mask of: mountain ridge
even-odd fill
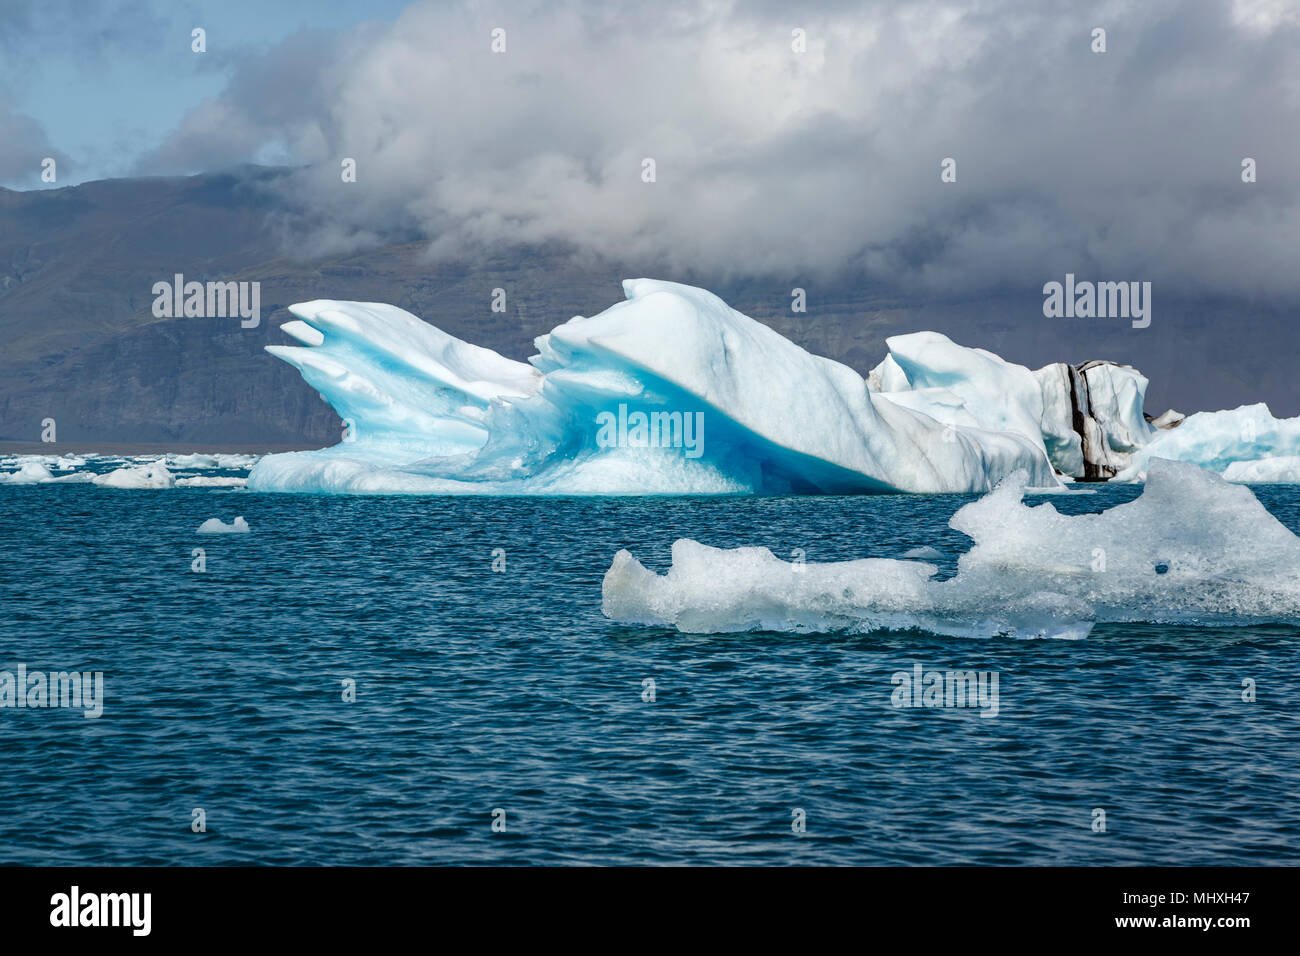
[[[556,245],[505,247],[459,261],[431,260],[426,237],[395,236],[380,246],[306,259],[287,246],[283,223],[295,213],[292,198],[276,192],[285,168],[248,166],[195,176],[102,180],[69,187],[28,191],[0,190],[0,337],[0,441],[39,441],[43,419],[55,418],[61,441],[312,444],[337,440],[339,420],[294,372],[264,353],[263,346],[290,342],[278,329],[291,303],[319,298],[387,302],[405,309],[459,338],[521,360],[532,354],[532,339],[577,314],[593,315],[622,298],[621,279],[648,275],[708,287],[724,300],[811,351],[845,362],[864,376],[884,355],[886,336],[930,328],[1030,367],[1095,358],[1136,366],[1151,379],[1149,411],[1227,407],[1265,400],[1278,415],[1300,413],[1300,403],[1276,344],[1287,339],[1287,309],[1238,301],[1181,301],[1157,291],[1153,328],[1133,331],[1125,324],[1068,324],[1042,317],[1038,278],[995,296],[961,299],[914,296],[862,276],[829,280],[789,277],[725,278],[665,274],[656,261],[582,256]],[[260,281],[261,319],[257,329],[240,329],[238,319],[153,317],[153,285],[181,273],[187,280]],[[794,287],[807,289],[808,312],[789,311]],[[493,289],[505,289],[506,311],[492,312]]]

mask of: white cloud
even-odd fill
[[[329,248],[412,227],[434,237],[434,255],[459,256],[503,242],[565,241],[583,249],[719,275],[856,271],[948,292],[1036,282],[1069,271],[1265,294],[1297,295],[1300,276],[1277,252],[1300,247],[1300,205],[1293,169],[1300,150],[1300,27],[1266,2],[948,2],[837,4],[791,14],[786,7],[713,2],[610,5],[553,0],[534,4],[416,3],[390,26],[369,25],[341,36],[300,36],[242,69],[220,100],[201,104],[146,164],[149,169],[199,168],[277,151],[313,166],[294,185],[307,222],[326,230]],[[1258,159],[1260,182],[1241,184],[1238,165],[1245,155]],[[940,183],[940,159],[957,158],[958,182]],[[1090,52],[1092,27],[1107,28],[1108,53]],[[341,183],[339,160],[357,159],[358,183]],[[506,29],[507,53],[490,52],[490,30]],[[656,160],[658,182],[639,179],[644,157]],[[807,53],[790,50],[794,28],[807,30]]]

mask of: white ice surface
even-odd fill
[[[1090,412],[1102,427],[1110,449],[1121,452],[1130,452],[1149,443],[1156,434],[1156,428],[1145,420],[1143,409],[1148,381],[1137,369],[1111,363],[1088,364],[1082,373],[1088,384]]]
[[[165,489],[174,487],[175,479],[160,460],[150,463],[124,467],[104,474],[96,475],[92,480],[94,484],[106,488],[139,490],[144,489]]]
[[[194,469],[198,470],[215,469],[237,470],[250,469],[259,456],[248,454],[214,453],[190,453],[186,454],[167,454],[163,462],[171,469]]]
[[[44,462],[37,460],[28,460],[20,463],[17,471],[9,473],[0,474],[0,482],[13,485],[35,484],[51,480],[53,476]]]
[[[175,478],[175,487],[198,487],[231,488],[244,487],[247,482],[247,478],[235,476],[188,476]]]
[[[889,353],[867,379],[881,397],[933,417],[940,422],[1018,433],[1035,442],[1063,475],[1083,476],[1084,460],[1080,435],[1075,430],[1075,403],[1086,404],[1085,427],[1098,462],[1119,470],[1128,462],[1127,453],[1150,441],[1155,431],[1142,414],[1148,380],[1133,368],[1106,362],[1084,363],[1081,381],[1072,387],[1070,367],[1060,362],[1032,371],[985,350],[958,345],[938,332],[920,332],[887,338]]]
[[[1284,483],[1293,484],[1300,483],[1300,456],[1283,456],[1247,461],[1237,461],[1230,464],[1223,473],[1225,479],[1233,482],[1248,483]]]
[[[880,394],[896,402],[909,401],[925,395],[929,400],[912,406],[947,424],[969,424],[989,430],[1015,432],[1028,438],[1042,448],[1043,398],[1039,381],[1029,369],[1009,362],[986,350],[961,346],[937,332],[918,332],[888,337],[889,359],[901,371],[910,387],[908,391],[893,388]],[[953,409],[953,398],[962,414]]]
[[[1259,622],[1300,623],[1300,541],[1259,503],[1248,488],[1231,484],[1191,464],[1152,460],[1141,497],[1098,514],[1063,516],[1049,502],[1032,506],[1023,503],[1023,474],[956,512],[949,525],[974,539],[972,548],[960,557],[955,578],[933,581],[935,565],[919,561],[870,559],[832,563],[790,564],[759,547],[720,550],[683,538],[672,546],[672,566],[664,576],[643,567],[627,550],[618,552],[603,581],[603,612],[617,622],[671,627],[697,633],[746,631],[849,632],[914,629],[955,636],[1082,637],[1098,622],[1137,621],[1208,625],[1240,625]]]
[[[1159,430],[1151,441],[1132,455],[1128,467],[1115,476],[1117,480],[1142,480],[1150,458],[1161,458],[1192,462],[1217,473],[1223,473],[1235,463],[1300,456],[1300,418],[1276,419],[1265,404],[1260,403],[1217,412],[1200,412],[1189,416],[1175,427]]]

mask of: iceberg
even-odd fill
[[[1137,369],[1113,362],[1053,363],[1035,371],[930,331],[891,336],[884,360],[864,378],[845,365],[810,353],[701,288],[648,279],[625,280],[625,300],[592,317],[578,316],[535,340],[537,353],[524,364],[460,340],[393,305],[321,300],[289,306],[295,318],[281,327],[298,345],[267,346],[269,353],[293,365],[347,424],[343,440],[330,448],[265,456],[254,463],[246,486],[253,491],[377,494],[475,494],[984,493],[1017,469],[1026,471],[1030,489],[1060,492],[1069,481],[1141,481],[1151,457],[1193,462],[1221,474],[1235,463],[1300,454],[1300,419],[1278,421],[1262,406],[1185,417],[1172,410],[1152,419],[1144,410],[1148,381]]]
[[[1098,514],[1062,515],[1049,502],[1029,507],[1023,500],[1027,475],[1017,472],[984,497],[957,510],[949,524],[975,542],[958,560],[958,574],[947,580],[935,581],[936,566],[923,560],[871,559],[829,563],[786,563],[761,546],[721,550],[683,538],[672,545],[672,565],[664,576],[645,568],[626,549],[616,554],[602,584],[602,611],[614,621],[704,633],[749,631],[866,633],[883,630],[920,630],[948,636],[1085,637],[1097,622],[1149,622],[1222,627],[1267,622],[1300,624],[1300,541],[1259,503],[1251,491],[1190,464],[1152,459],[1141,496]]]
[[[1146,473],[1149,461],[1155,457],[1194,462],[1211,471],[1226,474],[1232,468],[1235,480],[1253,480],[1244,477],[1246,463],[1300,457],[1300,418],[1276,419],[1265,404],[1259,403],[1222,411],[1194,413],[1159,435],[1132,455],[1128,466],[1115,476],[1118,480],[1141,481]],[[1263,481],[1288,480],[1288,472],[1284,469],[1272,469],[1272,478],[1253,479]],[[1262,475],[1268,466],[1258,465],[1258,473]]]
[[[1171,409],[1152,419],[1143,412],[1148,379],[1131,366],[1093,360],[1076,365],[1055,363],[1034,371],[1006,361],[985,350],[957,345],[938,333],[922,332],[888,338],[889,354],[868,377],[869,387],[881,396],[944,422],[978,427],[1010,429],[1037,439],[1056,470],[1064,476],[1084,480],[1143,481],[1151,458],[1190,462],[1241,482],[1296,482],[1300,473],[1284,461],[1300,455],[1300,418],[1276,419],[1264,404],[1185,416]],[[1038,382],[1037,396],[1030,383]]]
[[[996,394],[985,394],[978,414],[945,419],[873,391],[859,374],[836,361],[813,355],[700,288],[639,278],[623,282],[626,300],[593,317],[576,317],[536,340],[537,353],[525,364],[458,340],[393,305],[318,300],[289,307],[296,319],[282,327],[300,345],[266,347],[273,355],[294,365],[348,425],[344,440],[326,449],[264,456],[253,466],[249,490],[352,493],[627,494],[982,492],[1019,469],[1033,486],[1060,487],[1040,433],[1017,408],[995,415]]]

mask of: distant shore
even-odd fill
[[[81,455],[94,453],[122,456],[207,453],[234,454],[254,454],[258,455],[299,450],[309,450],[324,446],[250,443],[242,444],[198,443],[192,441],[168,443],[113,442],[76,441],[43,443],[36,442],[0,441],[0,455]]]

